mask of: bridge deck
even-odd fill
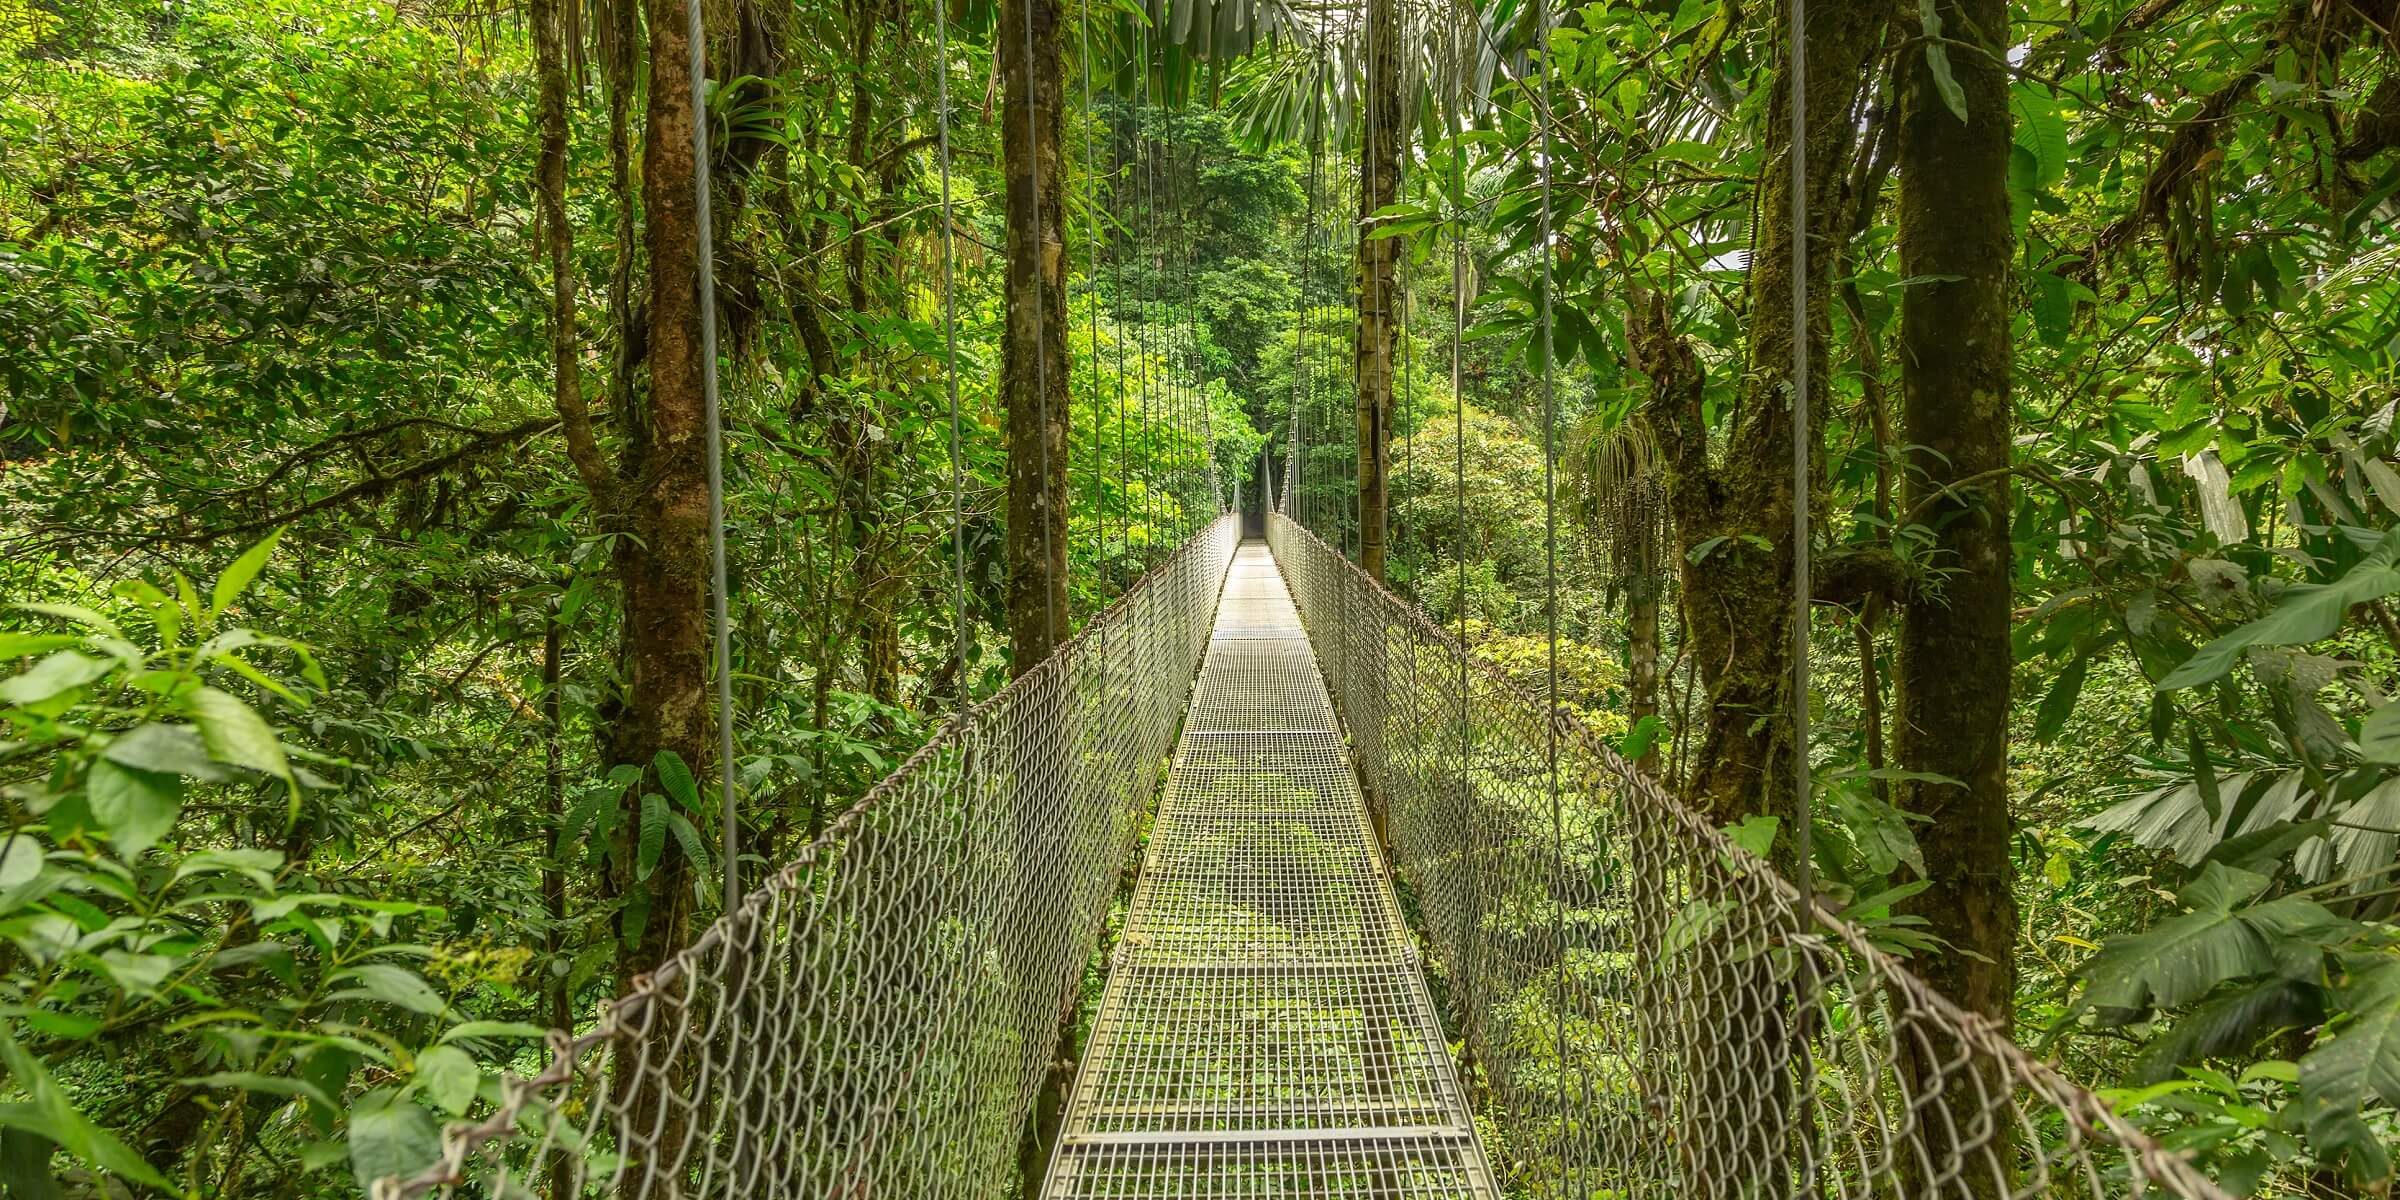
[[[1229,573],[1212,635],[1045,1191],[1051,1198],[1450,1197],[1490,1200],[1497,1195],[1362,804],[1341,733],[1289,592],[1263,543],[1244,543]]]

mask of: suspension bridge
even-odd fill
[[[2222,1196],[2183,1161],[1979,1019],[1946,1003],[1843,919],[1810,901],[1571,721],[1548,711],[1298,523],[1274,513],[1265,544],[1239,541],[1239,518],[1218,517],[1043,665],[950,724],[795,858],[580,1034],[557,1033],[546,1070],[508,1081],[489,1116],[450,1129],[442,1163],[377,1195],[934,1198],[1016,1195],[1021,1146],[1137,847],[1145,846],[1079,1069],[1039,1177],[1043,1197],[1849,1197]]]

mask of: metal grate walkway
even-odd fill
[[[1341,733],[1291,597],[1265,545],[1242,544],[1227,578],[1210,643],[1044,1194],[1053,1198],[1495,1198],[1497,1194],[1369,825]]]

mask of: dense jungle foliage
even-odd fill
[[[1810,821],[1818,886],[1953,997],[2000,1022],[2240,1193],[2389,1195],[2400,1126],[2400,516],[2400,10],[2387,0],[1860,0],[1811,6],[1808,224],[1790,223],[1783,9],[1733,0],[1406,3],[1398,95],[1361,96],[1354,26],[1305,6],[1227,0],[1155,29],[1138,6],[1068,8],[1051,223],[1065,282],[1038,413],[1014,366],[1007,161],[1016,84],[984,4],[952,6],[945,61],[923,4],[708,2],[735,729],[747,873],[781,864],[959,708],[994,692],[1064,630],[1025,628],[1052,588],[1088,617],[1208,518],[1280,490],[1327,539],[1365,550],[1357,435],[1363,338],[1388,338],[1388,579],[1532,689],[1550,683],[1545,459],[1556,463],[1559,699],[1721,825]],[[0,0],[0,979],[0,1184],[11,1197],[340,1195],[430,1160],[441,1121],[471,1112],[719,909],[689,153],[680,3]],[[1790,485],[1790,249],[1808,243],[1816,476]],[[1794,697],[1783,643],[1795,504],[1815,514],[1814,689]],[[1788,807],[1793,704],[1814,716],[1814,810]],[[1051,487],[1065,544],[1030,558],[1025,489]],[[1395,313],[1379,330],[1358,316],[1362,277]],[[1027,466],[1045,423],[1065,453]]]

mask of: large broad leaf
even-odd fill
[[[666,841],[668,809],[665,798],[657,793],[647,793],[641,799],[636,861],[636,881],[647,880],[659,863]]]
[[[191,713],[210,756],[217,761],[250,768],[288,781],[291,777],[289,762],[272,728],[251,706],[231,694],[212,687],[196,688],[189,698]]]
[[[449,1045],[437,1045],[427,1049],[416,1057],[413,1086],[444,1112],[454,1117],[462,1115],[473,1100],[481,1080],[481,1070],[473,1058],[459,1048]]]
[[[2297,815],[2314,796],[2301,771],[2235,773],[2216,781],[2218,800],[2212,813],[2207,792],[2195,781],[2164,787],[2112,807],[2083,822],[2092,829],[2125,834],[2146,847],[2171,853],[2178,861],[2196,867],[2212,856],[2223,843],[2271,828]]]
[[[2400,967],[2384,967],[2353,984],[2340,999],[2352,1013],[2331,1038],[2321,1040],[2299,1063],[2299,1085],[2311,1136],[2321,1154],[2349,1161],[2355,1175],[2379,1177],[2388,1171],[2388,1154],[2362,1115],[2370,1101],[2379,1099],[2386,1105],[2400,1106]]]
[[[2385,703],[2367,715],[2362,722],[2358,741],[2361,751],[2361,757],[2370,762],[2385,764],[2400,764],[2400,702]]]
[[[257,576],[270,558],[283,531],[278,529],[240,555],[217,579],[212,589],[211,618],[221,615],[224,611]]]
[[[384,1089],[363,1095],[350,1112],[348,1143],[353,1174],[362,1190],[371,1191],[375,1180],[415,1175],[433,1164],[440,1155],[439,1130],[431,1114],[396,1091]]]
[[[669,796],[687,811],[698,812],[702,809],[695,775],[679,754],[672,750],[661,749],[654,758],[654,766],[662,787]]]
[[[2332,583],[2295,585],[2284,592],[2271,612],[2212,641],[2157,683],[2157,690],[2165,692],[2212,682],[2230,670],[2243,651],[2253,646],[2306,644],[2334,636],[2350,608],[2400,590],[2400,530],[2394,530],[2358,563]]]
[[[146,723],[116,736],[102,752],[102,757],[119,765],[143,771],[173,774],[206,782],[222,782],[233,775],[210,757],[199,732],[192,726]]]
[[[2130,1020],[2154,1009],[2173,1009],[2197,1000],[2225,981],[2269,972],[2278,966],[2280,944],[2295,939],[2306,939],[2344,923],[2311,901],[2289,896],[2246,908],[2239,907],[2268,886],[2266,877],[2211,862],[2180,896],[2193,910],[2142,933],[2112,939],[2079,970],[2087,982],[2083,1003],[2119,1020]]]
[[[93,762],[87,775],[87,800],[92,814],[121,854],[131,860],[172,832],[182,804],[182,781],[179,776],[129,768],[103,757]]]
[[[334,980],[354,982],[357,986],[335,994],[332,999],[363,998],[390,1004],[414,1012],[437,1016],[447,1011],[448,1004],[423,977],[406,968],[392,964],[371,963],[352,966],[335,973]]]
[[[0,704],[21,706],[35,704],[105,676],[110,669],[108,663],[73,650],[61,650],[42,659],[24,673],[0,682]]]

